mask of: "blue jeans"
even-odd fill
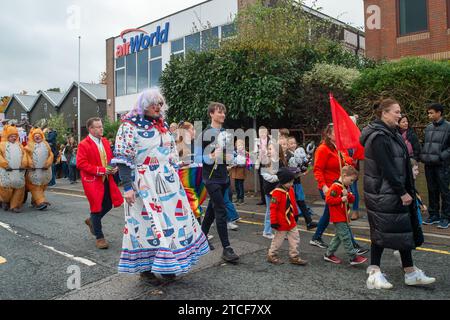
[[[61,165],[62,170],[63,178],[68,178],[69,174],[69,170],[67,162],[65,161],[63,162],[62,160]]]
[[[271,235],[272,233],[271,223],[270,216],[270,210],[271,196],[267,195],[265,195],[266,205],[266,211],[264,227],[264,234]]]
[[[52,164],[52,178],[50,182],[49,181],[49,186],[52,186],[56,184],[56,168],[55,164]]]
[[[70,165],[69,166],[69,180],[72,182],[76,182],[77,178],[77,170],[76,166]]]
[[[244,200],[244,181],[246,180],[236,179],[235,180],[235,187],[237,195],[237,199],[240,200]]]
[[[317,240],[321,239],[323,234],[327,228],[329,224],[330,216],[329,211],[329,207],[326,203],[325,205],[324,212],[318,224],[317,229],[315,233],[312,238],[312,240]],[[352,232],[351,231],[351,236],[352,242],[354,246],[357,244],[355,240]],[[323,200],[325,200],[325,196],[322,190],[319,190],[321,196]]]
[[[352,192],[355,197],[355,200],[353,204],[353,211],[359,211],[359,194],[358,190],[357,181],[355,181],[350,187],[351,192]]]
[[[239,219],[240,217],[233,204],[230,199],[230,188],[228,187],[225,192],[224,199],[227,215],[227,222],[233,222]]]

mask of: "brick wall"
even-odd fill
[[[372,15],[367,13],[367,8],[371,5],[376,5],[380,7],[381,11],[381,29],[377,30],[369,30],[366,25],[366,55],[377,60],[384,58],[391,60],[398,59],[407,56],[419,56],[435,60],[439,60],[450,59],[450,34],[448,26],[447,9],[447,0],[428,0],[428,18],[429,26],[428,31],[421,33],[414,34],[398,37],[398,23],[397,0],[364,0],[365,15],[366,21]]]

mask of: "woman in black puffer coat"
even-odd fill
[[[424,242],[423,235],[416,212],[415,190],[410,159],[406,145],[398,131],[398,126],[401,115],[401,110],[399,105],[395,100],[387,99],[375,105],[376,120],[363,129],[360,143],[365,147],[364,190],[365,201],[367,209],[372,243],[371,252],[371,265],[368,269],[369,277],[366,284],[369,289],[389,289],[393,287],[380,271],[381,256],[385,248],[399,250],[405,274],[405,283],[409,285],[428,284],[434,282],[435,278],[429,278],[419,269],[414,267],[411,251]]]

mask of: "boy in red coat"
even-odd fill
[[[287,237],[289,244],[289,249],[290,263],[297,265],[306,265],[307,261],[301,259],[299,256],[298,246],[300,241],[298,228],[297,227],[297,222],[299,214],[295,199],[295,193],[293,187],[293,183],[296,175],[288,168],[281,168],[277,174],[279,181],[279,185],[271,194],[270,215],[272,228],[277,231],[270,247],[267,260],[276,265],[284,263],[278,258],[277,253],[283,243],[285,238]]]
[[[330,222],[334,223],[336,230],[336,234],[330,243],[324,258],[325,261],[331,262],[337,264],[342,263],[342,260],[335,256],[334,254],[338,249],[342,242],[350,259],[350,265],[356,265],[361,264],[367,261],[367,258],[358,255],[358,250],[354,248],[352,241],[352,235],[349,224],[349,205],[355,201],[355,197],[348,189],[358,177],[358,172],[353,166],[346,166],[342,169],[340,179],[332,184],[326,195],[325,201],[329,207],[330,213]]]

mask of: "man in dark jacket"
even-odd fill
[[[57,132],[53,130],[54,129],[50,127],[48,128],[47,137],[47,141],[54,155],[55,162],[58,156],[57,143]],[[53,163],[52,166],[52,179],[49,184],[49,186],[54,186],[56,183],[56,176],[55,163]]]
[[[433,104],[428,107],[428,116],[432,123],[428,125],[425,131],[425,139],[421,154],[421,160],[425,165],[425,171],[427,182],[429,198],[429,218],[422,223],[429,225],[438,224],[438,228],[446,229],[449,227],[450,205],[450,192],[449,188],[450,178],[450,123],[443,118],[444,108],[441,104]],[[442,206],[439,204],[442,198]]]

